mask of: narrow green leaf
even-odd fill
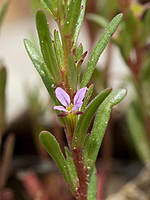
[[[60,20],[60,24],[63,25],[64,24],[65,14],[65,4],[66,0],[64,3],[64,0],[58,0],[58,14],[57,15]]]
[[[116,105],[117,104],[123,100],[127,93],[125,89],[119,89],[110,93],[102,103],[99,107],[98,111],[97,112],[93,127],[92,131],[90,135],[90,138],[86,140],[83,151],[83,156],[84,162],[86,166],[89,170],[93,168],[95,162],[98,154],[99,148],[100,148],[103,137],[108,124],[110,116],[112,106]]]
[[[81,147],[83,146],[86,135],[87,130],[94,115],[97,109],[104,99],[108,96],[111,91],[111,89],[106,89],[94,98],[89,104],[82,115],[81,115],[74,132],[72,143],[72,147],[75,148]]]
[[[69,87],[73,94],[76,92],[77,88],[77,73],[75,67],[75,62],[73,56],[69,56],[69,60],[68,75],[68,83]]]
[[[37,27],[40,43],[42,53],[47,66],[48,66],[49,69],[56,82],[58,85],[62,83],[62,79],[61,72],[58,65],[55,54],[52,42],[50,35],[50,33],[48,23],[45,15],[43,11],[38,11],[36,17],[36,21]]]
[[[142,19],[142,35],[141,39],[144,45],[145,45],[145,44],[147,40],[148,35],[149,37],[150,32],[150,28],[149,24],[150,20],[150,9],[148,9],[145,14],[144,19]]]
[[[55,100],[53,99],[56,99],[55,95],[54,94],[54,88],[53,90],[52,85],[55,85],[55,82],[52,76],[51,75],[50,73],[48,78],[46,74],[45,75],[45,71],[48,71],[48,69],[42,57],[39,52],[29,40],[25,39],[24,42],[25,47],[28,54],[34,65],[42,79],[52,99],[53,100],[54,100],[54,106],[55,104]],[[55,98],[53,98],[54,96]]]
[[[25,39],[24,42],[25,47],[28,54],[33,64],[41,77],[46,88],[52,100],[52,102],[53,106],[60,105],[60,104],[56,97],[54,91],[54,87],[52,86],[56,86],[56,84],[52,76],[49,71],[49,70],[44,61],[42,57],[39,52],[29,40]],[[63,125],[63,122],[61,118],[59,118],[60,123]],[[59,112],[59,111],[55,110],[55,111],[58,116]]]
[[[93,167],[93,168],[90,173],[89,177],[88,190],[87,200],[96,200],[97,198],[97,180],[96,171],[96,167]]]
[[[6,81],[6,70],[2,63],[0,61],[0,139],[4,131],[5,123],[5,97]]]
[[[79,83],[81,74],[81,67],[82,63],[78,63],[76,66],[77,72],[77,85]]]
[[[109,23],[107,19],[102,16],[96,14],[90,13],[89,12],[86,16],[86,19],[96,22],[97,24],[104,28],[106,28]]]
[[[48,0],[41,0],[41,2],[45,8],[50,14],[55,20],[57,17],[55,13],[54,9],[51,2]]]
[[[71,178],[71,179],[76,187],[77,189],[78,187],[78,183],[79,185],[78,181],[78,177],[75,166],[73,160],[70,150],[66,147],[65,148],[66,158],[67,168],[68,166],[69,175]]]
[[[134,14],[130,11],[126,13],[126,16],[124,21],[122,22],[121,27],[121,31],[118,38],[117,38],[118,40],[120,49],[123,56],[126,61],[128,59],[130,55],[134,45],[133,42],[137,36],[138,34],[135,36],[135,30],[137,30],[137,18],[133,15]],[[124,42],[125,41],[127,42]]]
[[[6,81],[6,69],[0,61],[0,105],[3,101],[4,103],[4,95],[5,97],[4,93],[5,95]]]
[[[137,104],[136,103],[132,103],[127,112],[127,122],[130,132],[133,142],[134,145],[137,153],[140,159],[144,162],[146,162],[150,160],[150,146],[148,140],[148,135],[146,131],[144,123],[140,112]]]
[[[91,84],[89,88],[88,87],[88,91],[87,91],[82,105],[81,109],[82,113],[85,109],[89,101],[92,94],[94,88],[94,84]]]
[[[65,157],[64,157],[57,141],[55,137],[50,133],[46,131],[44,131],[40,133],[40,139],[41,141],[52,158],[56,163],[60,171],[64,177],[66,181],[68,179],[66,171],[66,162]]]
[[[62,71],[65,69],[64,53],[61,42],[59,36],[58,32],[55,30],[54,33],[54,39],[55,47],[54,45],[55,49],[56,55],[59,67]]]
[[[72,157],[72,155],[68,147],[65,146],[64,149],[65,147],[65,151],[66,157]]]
[[[2,5],[2,7],[0,11],[0,29],[2,24],[2,23],[5,16],[6,12],[8,8],[9,2],[9,0],[5,0],[7,1]]]
[[[69,5],[66,17],[64,24],[64,35],[73,37],[76,26],[77,21],[80,13],[81,4],[81,0],[71,0]]]
[[[81,88],[86,86],[90,79],[93,73],[95,67],[97,63],[100,56],[105,48],[111,37],[116,30],[120,23],[123,15],[121,14],[119,14],[115,17],[114,17],[105,30],[97,44],[92,52],[92,53],[88,62],[85,72],[83,76],[82,81],[80,86]]]
[[[86,4],[86,0],[82,0],[81,3],[81,8],[77,23],[75,28],[74,37],[73,36],[74,41],[72,49],[74,49],[76,45],[77,41],[80,31],[83,21],[85,12]]]
[[[49,1],[51,4],[54,10],[57,11],[58,7],[58,0],[49,0]]]
[[[47,151],[50,155],[57,165],[61,173],[65,179],[66,181],[73,191],[74,193],[76,190],[71,180],[71,177],[69,175],[66,161],[64,156],[63,155],[58,143],[55,137],[50,133],[46,131],[44,131],[40,133],[40,139],[43,144],[45,147]]]
[[[143,66],[141,74],[141,78],[142,82],[146,81],[150,81],[150,57],[149,56],[150,54],[149,54],[146,60],[144,65]]]
[[[83,54],[83,46],[84,45],[80,44],[77,49],[76,52],[76,61],[78,62],[81,58]]]

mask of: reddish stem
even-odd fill
[[[137,83],[138,87],[140,87],[140,82],[139,80],[141,73],[143,58],[144,50],[146,49],[139,47],[136,43],[134,47],[135,49],[136,57],[136,61],[133,61],[130,56],[127,60],[127,63],[132,71],[132,73]],[[143,114],[144,119],[146,128],[147,130],[149,142],[150,142],[150,128],[149,124],[150,122],[150,118],[144,115],[146,114],[142,112]],[[138,88],[138,90],[140,102],[141,104],[142,99],[141,92],[141,88]]]
[[[134,77],[136,81],[139,81],[141,71],[142,65],[142,63],[143,59],[142,61],[143,55],[143,49],[139,47],[136,45],[135,44],[135,49],[136,59],[135,61],[131,59],[131,58],[130,56],[127,60],[127,63],[132,72]]]
[[[73,149],[72,152],[73,157],[75,166],[76,168],[79,180],[79,184],[78,193],[79,196],[76,198],[79,200],[87,200],[87,196],[88,180],[88,175],[87,170],[85,170],[83,162],[82,154],[82,150],[80,149]]]

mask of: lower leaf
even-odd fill
[[[70,187],[73,193],[76,193],[76,189],[70,176],[69,175],[66,159],[65,159],[64,155],[63,155],[58,143],[55,137],[50,133],[46,131],[42,131],[40,134],[40,139],[49,154],[55,162],[57,165],[61,173]]]
[[[88,190],[87,200],[96,200],[97,198],[97,180],[96,171],[96,167],[93,167],[93,168],[90,173],[89,177]]]

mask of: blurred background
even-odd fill
[[[128,89],[128,95],[122,102],[113,109],[109,125],[107,129],[97,162],[98,188],[98,194],[97,199],[140,200],[150,200],[150,172],[149,168],[150,154],[150,92],[149,88],[150,82],[150,2],[145,0],[141,1],[131,0],[88,0],[85,18],[81,31],[78,42],[83,44],[84,51],[88,51],[87,57],[83,65],[83,70],[86,66],[86,63],[94,46],[97,42],[108,23],[116,14],[123,12],[124,16],[123,20],[101,57],[95,70],[91,83],[95,83],[93,97],[107,87],[118,88],[122,87]],[[36,70],[30,60],[24,48],[23,40],[26,38],[30,39],[36,46],[39,49],[38,39],[36,30],[35,17],[36,10],[40,8],[44,9],[39,0],[0,0],[0,134],[1,138],[0,145],[0,200],[28,200],[32,199],[47,200],[69,200],[73,199],[55,165],[44,149],[39,140],[39,133],[43,130],[48,130],[54,134],[64,152],[64,145],[67,145],[62,128],[57,120],[56,116],[52,108],[49,96]],[[51,32],[58,28],[52,18],[47,14],[49,20]]]

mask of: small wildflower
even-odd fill
[[[69,113],[73,113],[74,111],[74,114],[80,114],[83,113],[77,110],[82,106],[84,97],[85,97],[86,92],[87,88],[87,87],[82,88],[79,90],[77,92],[74,97],[73,102],[72,104],[71,101],[70,97],[61,87],[57,87],[55,91],[56,96],[57,98],[63,106],[54,106],[53,108],[60,111],[64,111],[66,113],[62,113],[58,116],[65,116],[69,114]]]

